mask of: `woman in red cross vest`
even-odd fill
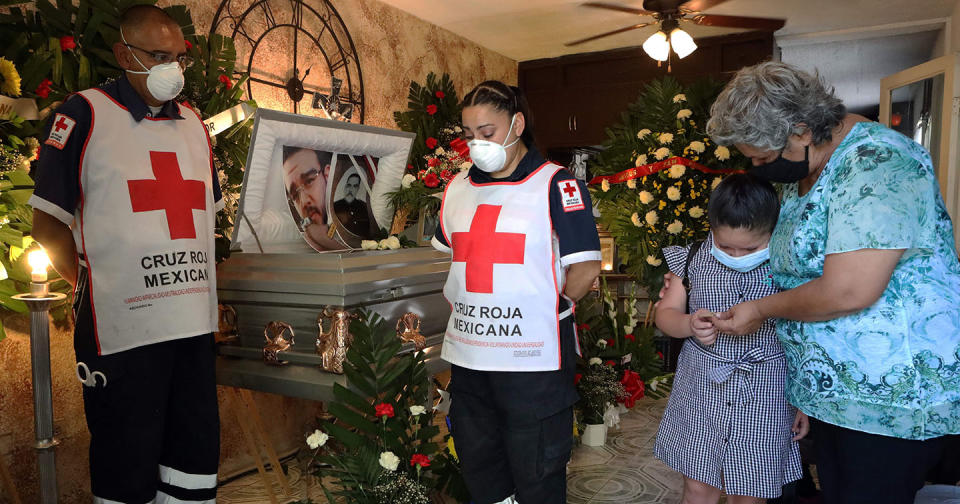
[[[452,255],[452,265],[443,293],[453,307],[441,356],[452,364],[450,420],[463,474],[474,502],[481,504],[508,502],[553,504],[566,501],[566,466],[572,446],[575,360],[578,350],[572,313],[575,301],[587,293],[600,272],[600,245],[585,184],[558,165],[545,161],[533,144],[532,120],[520,90],[497,81],[485,81],[468,93],[463,101],[462,123],[474,165],[454,177],[445,190],[433,246]]]

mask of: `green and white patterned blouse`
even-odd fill
[[[788,400],[810,416],[829,423],[864,432],[909,439],[926,439],[960,432],[960,272],[950,219],[943,202],[929,153],[907,137],[876,123],[856,123],[831,157],[812,190],[799,197],[796,184],[785,186],[779,222],[770,241],[772,273],[778,288],[791,289],[822,276],[825,255],[864,249],[906,249],[879,301],[861,312],[824,322],[777,321],[777,331],[789,364]]]

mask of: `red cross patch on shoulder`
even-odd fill
[[[558,182],[558,184],[561,195],[562,207],[565,212],[569,212],[581,210],[585,208],[579,187],[576,180],[565,180]]]
[[[52,146],[58,149],[63,150],[76,124],[75,120],[61,113],[56,113],[53,124],[51,128],[50,133],[44,144]]]

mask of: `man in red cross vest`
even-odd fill
[[[113,46],[118,65],[126,71],[116,81],[72,95],[56,110],[46,130],[35,176],[33,236],[50,252],[56,271],[74,286],[74,344],[91,442],[90,449],[91,490],[97,503],[212,502],[216,495],[219,450],[219,423],[215,380],[213,335],[217,316],[214,237],[215,215],[222,201],[208,136],[200,118],[191,108],[174,100],[183,86],[183,69],[191,63],[180,27],[161,8],[142,4],[126,11],[121,18],[120,40]]]
[[[526,107],[518,90],[495,80],[480,84],[464,98],[463,127],[474,166],[454,177],[447,186],[439,214],[440,225],[432,241],[434,247],[453,255],[444,293],[453,308],[440,356],[451,363],[450,422],[465,481],[475,504],[552,504],[566,502],[566,464],[569,459],[573,427],[572,405],[577,401],[574,378],[578,349],[573,318],[574,302],[587,293],[600,271],[599,240],[586,187],[560,166],[544,160],[533,145]]]

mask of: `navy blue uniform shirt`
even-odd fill
[[[552,180],[549,198],[551,222],[558,239],[559,251],[561,266],[565,267],[575,263],[591,260],[600,260],[600,243],[593,216],[591,199],[585,183],[577,179],[565,169],[555,174]],[[495,179],[475,166],[470,167],[468,176],[474,184],[483,184],[497,182],[515,182],[523,179],[543,165],[547,161],[532,147],[521,160],[512,174],[505,179]],[[560,183],[567,180],[575,181],[578,186],[583,203],[583,209],[568,211],[563,208]],[[441,227],[438,225],[434,238],[445,246],[450,247],[443,235]],[[568,301],[562,297],[558,310],[561,314],[569,308]]]
[[[56,218],[69,226],[80,197],[79,173],[82,153],[88,137],[93,116],[89,103],[80,96],[71,96],[52,113],[41,138],[48,139],[57,114],[62,114],[77,122],[61,148],[41,143],[40,153],[34,173],[35,185],[33,203],[35,208]],[[155,115],[125,77],[121,77],[99,88],[118,104],[128,110],[137,122],[149,116],[183,120],[179,105],[172,100],[165,103]],[[212,176],[214,202],[222,201],[217,173]]]

